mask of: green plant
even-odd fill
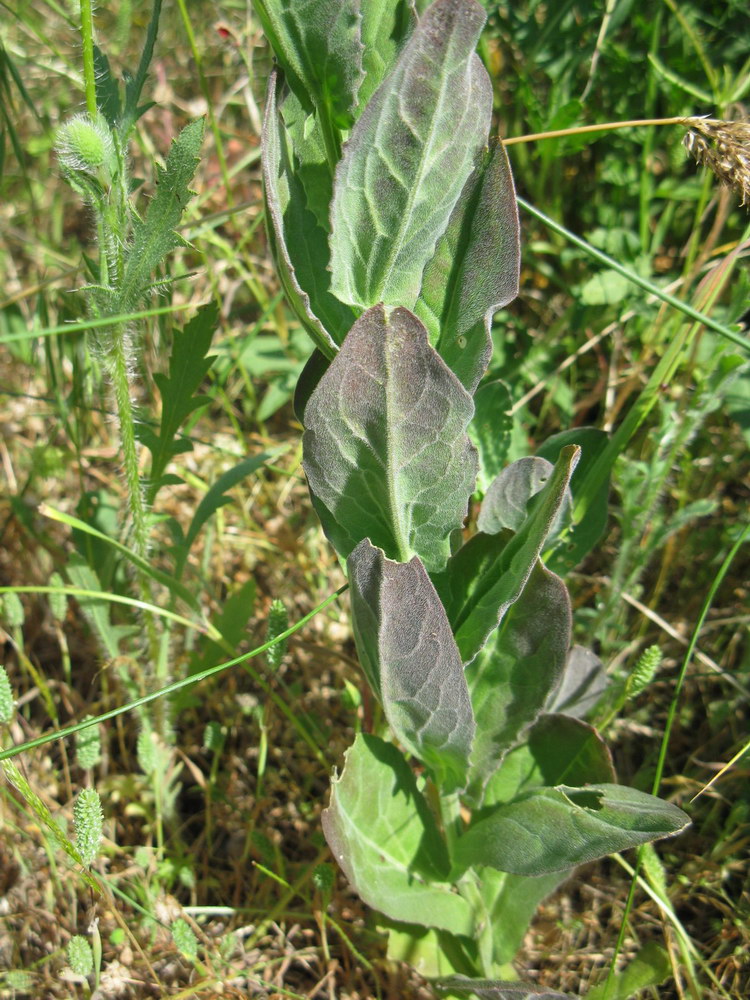
[[[360,662],[395,742],[363,732],[349,750],[322,823],[333,854],[363,899],[382,914],[392,957],[408,958],[445,991],[493,997],[526,995],[526,988],[509,985],[511,961],[535,908],[577,863],[679,832],[688,819],[677,807],[616,783],[609,753],[597,732],[581,719],[583,695],[600,668],[595,658],[571,644],[570,600],[559,573],[578,563],[602,534],[607,474],[614,458],[601,431],[559,435],[536,455],[505,466],[508,441],[491,431],[508,396],[501,383],[481,383],[492,353],[491,319],[517,293],[520,252],[515,192],[503,144],[487,144],[492,102],[490,81],[475,52],[485,15],[475,0],[438,0],[429,6],[392,2],[294,5],[256,0],[256,7],[280,65],[270,79],[263,136],[264,176],[270,241],[288,297],[318,348],[301,377],[294,402],[304,429],[304,465],[314,507],[350,578],[353,628]],[[478,475],[483,497],[475,531],[465,538],[464,527]]]

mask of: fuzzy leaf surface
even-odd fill
[[[520,230],[514,183],[503,142],[496,142],[481,153],[478,163],[466,182],[445,231],[437,244],[434,255],[425,268],[420,295],[414,311],[425,323],[432,343],[469,392],[474,393],[492,355],[491,328],[493,313],[511,302],[518,294],[520,267]]]
[[[506,528],[518,531],[530,513],[530,505],[533,497],[541,491],[553,471],[553,464],[545,459],[534,456],[527,456],[512,463],[500,472],[492,482],[484,498],[477,523],[478,529],[488,534],[495,534]],[[554,535],[573,503],[569,489],[565,495],[550,533]]]
[[[491,121],[492,91],[487,72],[474,52],[486,15],[476,0],[437,0],[427,10],[400,55],[393,70],[378,88],[353,128],[336,171],[332,209],[331,260],[333,293],[344,302],[367,309],[379,302],[411,308],[419,295],[422,274],[446,226],[480,149],[485,145]]]
[[[444,572],[434,576],[433,580],[446,610],[464,663],[469,663],[478,654],[509,608],[519,597],[534,567],[563,502],[580,450],[574,446],[562,450],[553,472],[535,504],[531,514],[515,534],[505,531],[496,535],[476,534],[450,560]]]
[[[382,703],[386,717],[398,740],[431,769],[440,788],[449,793],[465,786],[475,726],[464,670],[444,609],[424,568],[416,557],[408,563],[391,562],[365,538],[348,558],[354,633],[359,657],[369,681]]]
[[[345,557],[365,537],[391,558],[404,563],[417,554],[429,571],[442,569],[449,556],[449,534],[463,524],[476,475],[476,454],[466,432],[473,410],[471,398],[429,344],[424,326],[406,309],[394,309],[388,317],[381,305],[366,312],[355,324],[339,352],[311,394],[304,411],[306,429],[303,438],[304,466],[312,492],[337,524],[336,537],[331,540]]]
[[[129,248],[119,298],[118,309],[125,314],[137,305],[148,289],[151,275],[163,260],[174,248],[188,244],[176,231],[185,208],[193,193],[189,187],[199,160],[199,154],[204,135],[205,121],[201,117],[186,126],[172,143],[164,168],[157,167],[157,188],[143,219],[134,219],[132,244]]]
[[[485,493],[493,480],[500,473],[507,463],[507,458],[511,443],[511,436],[513,425],[513,417],[510,412],[513,400],[507,383],[499,379],[482,383],[474,395],[475,414],[469,428],[469,433],[472,441],[477,448],[479,457],[478,489]]]
[[[455,848],[456,871],[462,872],[472,866],[486,865],[515,874],[535,876],[571,868],[606,855],[678,833],[690,823],[686,814],[674,805],[632,788],[605,783],[578,788],[566,785],[538,790],[521,799],[501,806],[471,827],[458,841]]]
[[[563,575],[579,564],[600,540],[606,530],[608,513],[609,478],[592,499],[582,520],[570,528],[564,541],[550,556],[548,563],[551,569]],[[608,444],[609,438],[606,432],[596,428],[582,427],[561,432],[546,440],[538,450],[538,456],[554,463],[563,448],[574,444],[581,448],[581,459],[571,480],[571,491],[576,502],[581,498],[576,490],[585,479],[587,472],[597,460]]]
[[[487,922],[492,927],[492,961],[497,966],[502,966],[514,960],[522,944],[531,922],[540,904],[569,876],[569,872],[555,872],[535,877],[516,875],[489,868],[481,868],[479,876],[481,898],[485,908]]]
[[[609,684],[609,679],[601,660],[594,652],[579,645],[573,645],[570,651],[560,686],[554,693],[547,706],[547,712],[560,713],[577,718],[582,718],[594,707]]]
[[[492,777],[488,785],[483,803],[484,807],[510,802],[538,787],[552,787],[562,784],[581,787],[587,784],[615,783],[616,777],[610,751],[600,735],[590,724],[566,715],[546,714],[539,717],[527,733],[524,741],[507,754],[500,769]]]
[[[399,52],[416,25],[416,13],[412,0],[367,0],[362,5],[362,16],[361,35],[364,46],[363,65],[366,74],[358,95],[360,113],[395,62]]]
[[[468,903],[452,891],[447,879],[449,865],[447,851],[428,806],[405,759],[396,747],[373,736],[359,734],[345,756],[345,766],[340,778],[333,778],[330,805],[322,814],[323,829],[331,851],[353,887],[365,902],[392,919],[442,929],[459,935],[472,933],[473,915]]]
[[[533,985],[524,983],[485,979],[475,979],[462,976],[454,976],[435,984],[439,992],[460,993],[464,992],[472,994],[483,1000],[573,1000],[572,996]]]
[[[316,106],[337,128],[346,129],[351,125],[359,88],[364,76],[362,64],[363,48],[360,33],[360,0],[254,0],[254,5],[264,30],[297,98],[310,113]]]
[[[500,765],[508,749],[521,739],[525,731],[539,716],[551,692],[556,688],[563,671],[570,643],[571,625],[570,601],[564,583],[537,561],[519,598],[510,606],[499,627],[487,645],[466,669],[466,676],[477,725],[477,734],[472,757],[470,797],[477,804],[481,803],[483,789],[489,777]]]
[[[269,80],[262,136],[262,165],[270,245],[288,299],[315,344],[327,358],[332,358],[357,315],[332,295],[330,289],[328,230],[328,213],[332,190],[332,177],[319,131],[314,118],[306,113],[299,102],[286,86],[282,74],[275,70]]]

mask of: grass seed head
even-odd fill
[[[79,794],[74,805],[74,826],[76,837],[76,846],[85,865],[91,866],[98,856],[103,830],[103,817],[101,805],[98,793],[94,788],[85,788]]]
[[[695,117],[684,119],[689,129],[683,141],[688,153],[700,164],[706,166],[723,182],[737,192],[743,205],[750,203],[750,123]]]

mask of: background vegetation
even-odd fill
[[[17,743],[123,706],[146,675],[165,685],[263,645],[271,601],[282,599],[293,624],[334,593],[344,579],[309,507],[290,396],[310,346],[283,300],[265,247],[258,139],[269,58],[257,21],[245,3],[179,2],[165,9],[144,99],[157,102],[141,120],[131,151],[141,213],[155,192],[155,166],[185,123],[206,113],[206,136],[182,233],[189,244],[168,258],[147,319],[137,327],[141,352],[134,392],[144,426],[157,427],[174,336],[201,303],[216,300],[220,317],[201,390],[207,398],[186,420],[192,448],[176,455],[169,471],[180,477],[159,492],[148,555],[153,603],[178,620],[115,601],[133,597],[133,564],[105,539],[128,541],[122,458],[114,431],[112,394],[96,332],[85,329],[84,258],[97,255],[89,212],[61,178],[52,147],[56,126],[84,107],[77,5],[34,0],[4,8],[0,55],[0,274],[0,457],[3,479],[0,501],[0,637],[17,707],[1,744]],[[583,993],[603,980],[616,950],[624,967],[636,956],[664,973],[644,997],[744,997],[750,992],[748,867],[747,696],[750,683],[747,546],[740,548],[715,594],[690,661],[684,651],[719,571],[748,519],[750,388],[746,350],[665,304],[569,239],[565,230],[724,325],[740,330],[748,305],[747,216],[734,193],[686,157],[681,127],[638,127],[509,146],[519,194],[558,225],[524,210],[522,295],[497,321],[493,367],[511,386],[513,458],[529,453],[551,433],[575,426],[620,427],[670,345],[679,344],[675,373],[648,398],[652,404],[616,469],[606,535],[572,580],[577,634],[609,664],[613,683],[600,711],[622,780],[650,791],[665,725],[672,724],[660,793],[691,813],[692,830],[652,853],[618,944],[631,877],[616,859],[585,868],[542,908],[521,958],[527,976],[544,985]],[[72,826],[75,795],[94,786],[103,800],[105,840],[95,869],[107,892],[99,896],[78,876],[29,801],[6,783],[0,794],[0,988],[9,996],[104,996],[419,996],[423,987],[406,970],[384,967],[377,926],[329,863],[319,821],[331,769],[371,709],[362,698],[342,605],[334,600],[295,634],[281,663],[259,655],[174,696],[167,732],[145,741],[143,712],[126,712],[99,726],[101,751],[87,758],[74,739],[52,742],[15,758],[22,774],[59,825]],[[745,3],[529,3],[491,5],[482,53],[495,82],[498,131],[508,139],[579,124],[699,114],[740,121],[750,84]],[[134,0],[96,12],[96,34],[117,75],[137,67],[150,15],[150,5]],[[626,701],[623,681],[646,646],[663,650],[662,668],[645,691]],[[192,608],[175,586],[174,523],[187,533],[202,502],[210,513],[190,548],[181,579]],[[76,977],[66,948],[76,934],[92,942],[97,973]],[[631,978],[620,995],[638,995],[639,980]],[[148,630],[158,631],[155,663]]]

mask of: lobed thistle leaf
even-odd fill
[[[184,919],[179,918],[171,924],[171,932],[175,945],[184,957],[192,961],[196,959],[197,955],[198,941],[193,931]]]
[[[731,187],[739,196],[743,206],[750,203],[750,123],[697,117],[684,119],[690,129],[685,136],[683,142],[688,153],[700,164],[709,168],[719,180]]]
[[[18,594],[14,591],[9,591],[2,596],[2,610],[3,616],[8,627],[13,628],[19,628],[23,626],[25,619],[25,614],[23,605]]]
[[[74,935],[70,940],[67,947],[67,955],[69,964],[73,972],[80,976],[87,976],[93,971],[94,963],[93,953],[91,947],[85,937],[78,935]]]
[[[626,689],[628,697],[635,697],[646,689],[653,679],[661,664],[662,656],[660,648],[656,645],[652,645],[645,650],[637,662],[627,681]]]
[[[15,709],[15,702],[13,696],[13,691],[4,666],[0,664],[0,724],[7,724],[12,720]]]
[[[86,788],[81,791],[74,805],[74,825],[77,849],[84,864],[90,867],[98,855],[102,836],[103,816],[98,792],[92,788]]]
[[[101,739],[99,727],[94,725],[75,733],[76,759],[79,766],[84,769],[94,768],[101,761]],[[93,718],[89,715],[83,721]]]
[[[271,604],[269,612],[267,630],[267,641],[272,641],[289,628],[288,612],[281,600],[275,599]],[[287,640],[283,640],[270,647],[266,652],[267,663],[273,670],[279,667],[287,651]]]

